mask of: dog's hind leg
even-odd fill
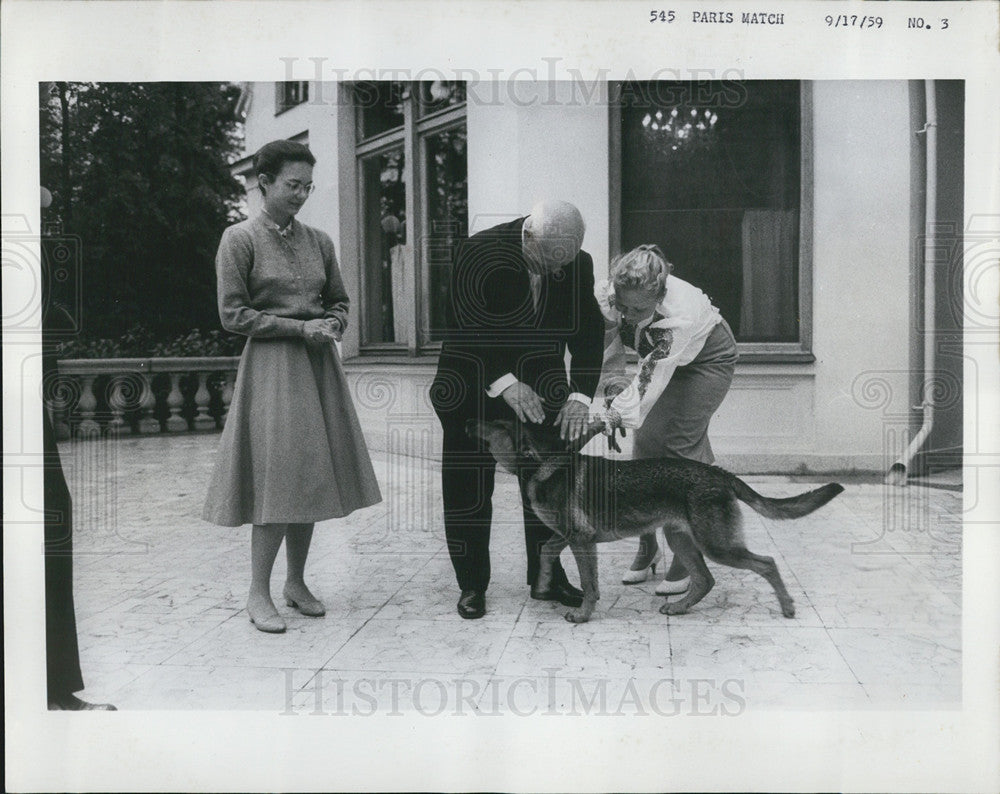
[[[676,555],[687,570],[690,577],[690,585],[684,597],[678,601],[665,603],[660,609],[661,613],[671,615],[683,614],[707,595],[716,583],[707,567],[702,554],[697,547],[692,536],[685,530],[674,528],[669,525],[664,528],[665,537],[672,552]]]
[[[723,500],[695,501],[688,507],[694,535],[701,550],[712,560],[731,567],[752,570],[770,583],[778,598],[783,615],[788,618],[794,617],[794,603],[787,591],[773,559],[755,554],[747,550],[742,534],[742,514],[734,498]]]
[[[793,618],[795,614],[794,602],[786,588],[773,558],[755,554],[746,549],[742,548],[714,549],[708,548],[704,550],[712,560],[731,567],[752,570],[770,583],[778,599],[782,613],[787,618]]]
[[[566,620],[573,623],[583,623],[589,620],[599,599],[597,552],[597,546],[595,542],[579,542],[575,541],[569,545],[575,557],[580,574],[581,586],[584,594],[581,606],[570,610],[565,615]]]

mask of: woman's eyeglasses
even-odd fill
[[[285,180],[284,185],[290,190],[296,193],[304,192],[306,195],[310,195],[315,190],[315,186],[312,182],[308,183],[303,183],[296,180]]]

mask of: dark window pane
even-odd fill
[[[752,81],[740,82],[693,82],[626,83],[622,97],[622,251],[643,243],[658,243],[674,264],[676,275],[707,292],[742,341],[798,341],[798,305],[801,115],[798,81]]]
[[[424,116],[450,106],[466,102],[466,84],[462,82],[436,80],[418,83],[419,111],[420,116]]]
[[[309,85],[307,81],[288,81],[276,83],[276,87],[277,99],[276,104],[277,108],[276,112],[280,112],[288,109],[294,106],[308,101],[308,87]]]
[[[404,159],[402,147],[365,158],[362,162],[365,277],[362,338],[365,343],[406,342],[408,315],[402,295],[404,259],[406,255],[405,232],[407,217],[405,197]]]
[[[428,223],[427,236],[427,274],[423,289],[427,341],[441,341],[445,325],[445,311],[454,249],[458,241],[468,233],[468,210],[466,130],[464,125],[433,134],[424,138],[425,172],[427,176],[426,201]]]
[[[369,81],[355,83],[353,87],[354,101],[358,110],[359,126],[359,139],[365,139],[403,126],[404,121],[403,108],[404,96],[407,83],[399,81]]]

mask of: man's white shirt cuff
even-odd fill
[[[487,395],[492,398],[497,398],[508,388],[512,385],[518,382],[517,378],[511,373],[507,373],[492,383],[486,390]]]

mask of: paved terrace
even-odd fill
[[[590,624],[570,625],[559,605],[531,600],[523,583],[524,554],[516,485],[511,476],[498,474],[492,549],[494,571],[485,619],[464,622],[454,613],[457,592],[443,537],[438,467],[433,461],[373,452],[384,503],[317,527],[308,572],[313,590],[330,610],[324,619],[304,618],[278,602],[290,628],[285,635],[265,635],[250,625],[244,606],[249,576],[249,528],[225,529],[205,524],[199,517],[218,434],[126,438],[115,443],[85,442],[60,446],[76,505],[76,605],[87,700],[113,702],[121,709],[231,709],[340,713],[418,709],[421,713],[494,712],[626,713],[760,709],[960,708],[961,493],[919,487],[891,488],[876,483],[846,481],[847,491],[815,515],[793,522],[772,522],[744,509],[748,548],[774,557],[798,608],[796,619],[783,619],[770,586],[756,575],[711,564],[717,586],[688,616],[660,615],[653,582],[626,587],[618,579],[634,553],[635,540],[600,546],[601,600]],[[790,495],[814,486],[790,477],[747,477],[765,495]],[[272,583],[279,596],[285,565],[281,554]],[[578,579],[568,550],[563,556],[572,579]]]

